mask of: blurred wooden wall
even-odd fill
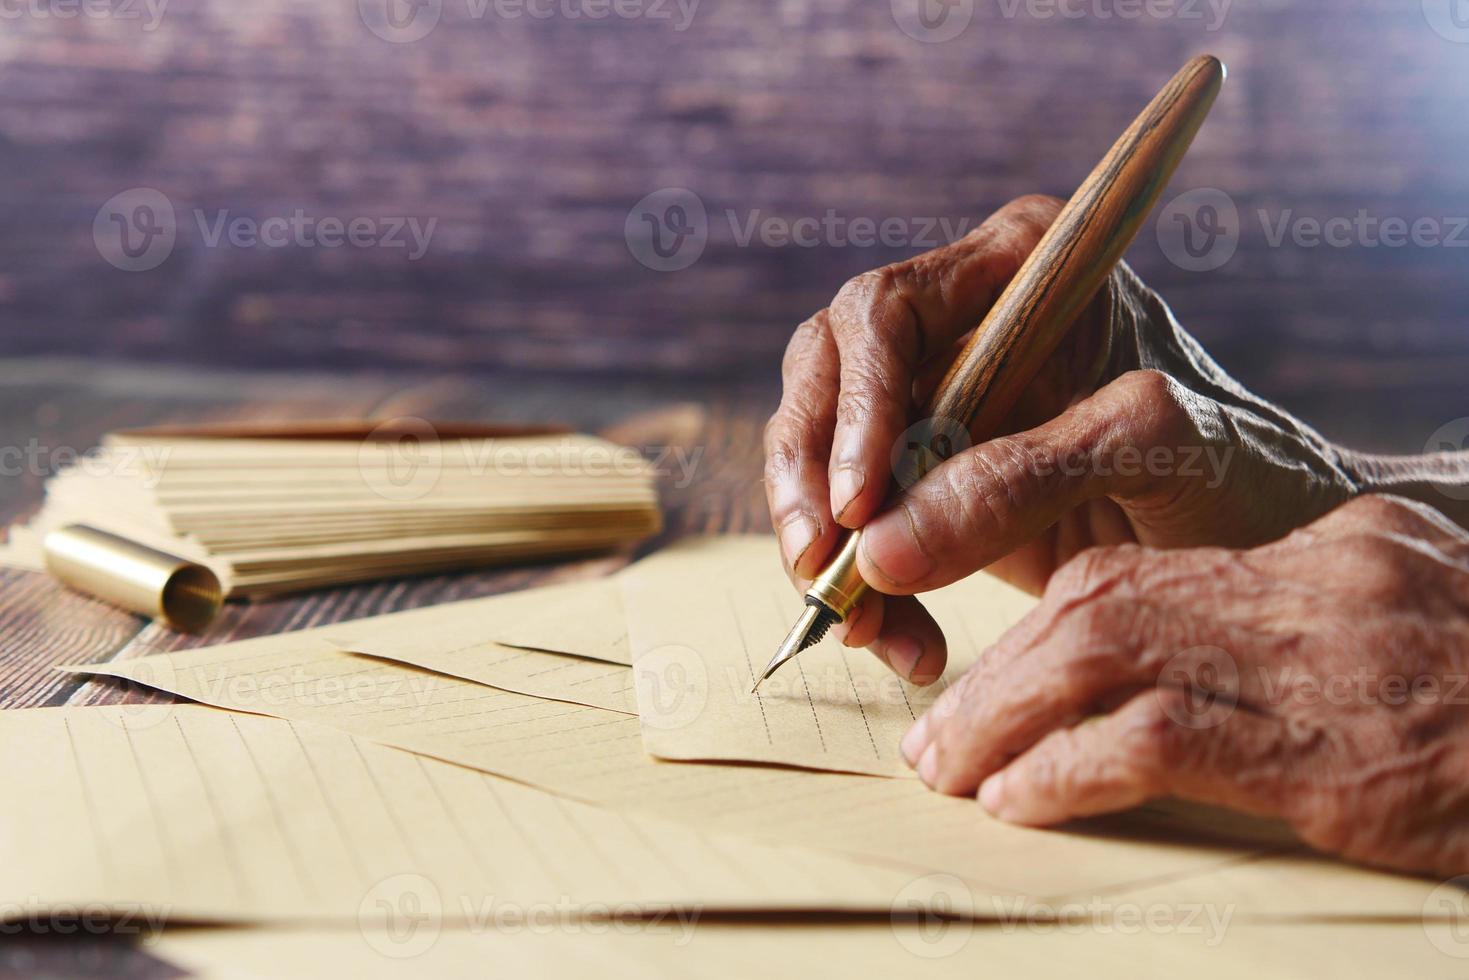
[[[1237,254],[1217,271],[1187,272],[1167,260],[1149,224],[1130,258],[1229,367],[1267,392],[1458,389],[1469,370],[1469,247],[1271,247],[1255,213],[1445,219],[1469,214],[1469,46],[1436,33],[1419,1],[1235,0],[1217,24],[1218,6],[1184,0],[1172,16],[1118,17],[1130,0],[1065,0],[1081,17],[1061,16],[1051,0],[956,0],[973,18],[957,39],[926,44],[903,33],[887,0],[702,0],[689,21],[671,0],[663,18],[509,18],[472,0],[414,0],[441,18],[424,39],[390,44],[368,29],[384,0],[171,0],[152,30],[145,0],[118,0],[139,17],[43,17],[13,5],[0,21],[0,355],[76,354],[238,366],[611,369],[702,374],[772,373],[788,331],[856,272],[911,254],[913,248],[739,245],[724,212],[758,216],[978,220],[1009,197],[1033,190],[1066,194],[1158,85],[1193,53],[1217,52],[1232,73],[1218,107],[1166,196],[1207,186],[1227,191],[1243,217]],[[402,249],[207,246],[192,212],[209,215],[438,219],[427,254],[410,262]],[[623,235],[630,207],[665,186],[694,190],[709,214],[707,248],[688,269],[661,273],[637,263]],[[177,244],[157,269],[129,273],[105,262],[94,240],[94,219],[108,198],[136,186],[161,190],[177,212]]]

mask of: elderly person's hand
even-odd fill
[[[1464,462],[1376,461],[1339,449],[1285,412],[1252,395],[1226,375],[1175,321],[1166,305],[1124,266],[1115,272],[1042,370],[1000,432],[943,463],[889,504],[894,450],[945,367],[1060,209],[1053,199],[1027,196],[1004,207],[963,240],[849,281],[831,304],[798,329],[785,354],[783,399],[766,430],[766,491],[788,572],[802,589],[827,560],[842,528],[864,528],[859,568],[872,590],[837,634],[850,646],[869,646],[897,672],[919,684],[937,679],[947,659],[943,634],[913,597],[984,568],[1036,594],[1071,556],[1091,546],[1135,543],[1158,547],[1213,545],[1248,547],[1277,539],[1369,488],[1423,497],[1433,475],[1463,479]]]
[[[1450,876],[1469,872],[1469,535],[1431,508],[1394,497],[1364,496],[1274,543],[1243,551],[1213,548],[1160,551],[1128,545],[1088,550],[1051,577],[1042,602],[939,699],[902,741],[903,752],[930,786],[950,794],[975,795],[988,811],[1008,821],[1040,825],[1115,810],[1166,794],[1283,819],[1316,848],[1372,864]]]

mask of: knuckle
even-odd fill
[[[1398,496],[1382,494],[1364,494],[1347,501],[1334,514],[1340,523],[1420,536],[1440,537],[1446,529],[1440,517],[1431,507]]]
[[[955,515],[958,523],[968,534],[993,537],[1012,515],[1022,513],[1023,494],[1009,467],[1001,460],[1007,450],[988,444],[960,454],[949,464],[940,466],[936,472],[941,478],[936,481],[946,511]]]
[[[892,287],[896,273],[891,266],[864,272],[847,281],[839,290],[830,307],[834,330],[840,333],[849,333],[855,329],[864,327],[870,319],[868,314],[880,296]]]
[[[1108,593],[1120,591],[1131,582],[1141,550],[1137,545],[1093,546],[1079,553],[1054,573],[1048,583],[1044,598],[1063,605],[1071,605],[1081,600],[1097,598]]]
[[[1136,759],[1144,769],[1158,771],[1183,763],[1179,726],[1174,720],[1184,708],[1182,693],[1172,689],[1158,688],[1149,696],[1145,696],[1134,702],[1132,710],[1128,712],[1121,738],[1128,749],[1129,757]]]
[[[800,457],[801,439],[793,419],[782,412],[777,412],[766,424],[763,436],[765,459],[765,475],[768,480],[783,478],[796,470]]]
[[[1044,232],[1054,221],[1065,204],[1062,200],[1051,195],[1031,193],[1016,198],[1006,204],[999,212],[1019,222],[1029,223],[1036,231]]]
[[[837,421],[844,425],[862,425],[871,419],[886,416],[889,412],[892,400],[885,385],[873,375],[864,371],[854,370],[849,372],[843,381],[837,403],[836,413]]]
[[[1136,410],[1153,414],[1165,423],[1174,421],[1186,411],[1180,385],[1164,372],[1154,369],[1137,369],[1121,375],[1116,382]]]
[[[1353,841],[1358,832],[1359,823],[1333,796],[1318,791],[1299,798],[1297,802],[1287,808],[1287,818],[1303,841],[1315,848],[1330,853],[1345,853],[1351,850]]]

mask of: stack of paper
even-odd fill
[[[238,434],[239,430],[143,430],[110,434],[99,448],[50,480],[44,508],[30,525],[12,530],[11,559],[40,568],[42,539],[47,531],[71,524],[86,524],[212,567],[230,595],[255,595],[524,558],[595,550],[642,538],[659,528],[659,512],[650,468],[637,452],[590,436],[559,433],[516,434],[471,427],[443,428],[420,424]]]
[[[1348,866],[1310,853],[1280,827],[1165,805],[1059,832],[1012,827],[990,819],[974,802],[931,793],[897,761],[896,739],[938,694],[895,679],[869,655],[825,640],[752,695],[750,683],[799,607],[768,537],[685,541],[607,580],[573,583],[175,653],[66,669],[112,675],[203,702],[24,712],[0,717],[0,737],[17,749],[0,762],[0,775],[16,803],[0,819],[0,838],[30,844],[0,875],[0,901],[92,901],[214,921],[350,923],[379,955],[488,955],[539,961],[535,947],[507,944],[498,913],[544,911],[566,935],[614,909],[687,927],[720,911],[872,915],[884,930],[849,934],[869,945],[873,961],[930,956],[934,930],[888,923],[899,912],[1010,928],[973,933],[974,948],[999,961],[1031,962],[1028,944],[1001,941],[1020,922],[1024,935],[1048,935],[1033,955],[1054,960],[1063,935],[1122,933],[1111,917],[1169,913],[1182,943],[1151,941],[1109,954],[1110,972],[1128,970],[1135,954],[1188,964],[1203,955],[1221,976],[1256,966],[1285,923],[1408,919],[1394,935],[1412,942],[1388,956],[1432,961],[1423,926],[1455,915],[1431,882]],[[1032,607],[1035,600],[981,575],[928,597],[951,643],[950,680]],[[281,933],[262,928],[177,944],[191,964],[252,958],[240,945],[276,943]],[[673,962],[658,945],[589,942],[574,959]],[[787,932],[792,959],[820,963],[841,933]],[[304,958],[340,945],[330,932],[296,934]],[[1260,937],[1222,945],[1231,922],[1246,920]],[[727,926],[703,943],[712,951],[738,941],[742,926]],[[1065,955],[1090,964],[1099,949],[1090,942]],[[1079,913],[1091,928],[1064,928]],[[1366,939],[1356,956],[1382,947]]]

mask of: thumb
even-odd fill
[[[988,565],[1034,539],[1072,509],[1091,499],[1155,494],[1161,481],[1188,479],[1193,470],[1176,465],[1191,455],[1184,449],[1203,448],[1201,417],[1210,411],[1208,400],[1186,390],[1159,371],[1143,370],[1126,373],[1044,425],[977,445],[943,462],[896,499],[893,506],[863,527],[858,565],[865,581],[886,594],[912,594],[942,587]]]

